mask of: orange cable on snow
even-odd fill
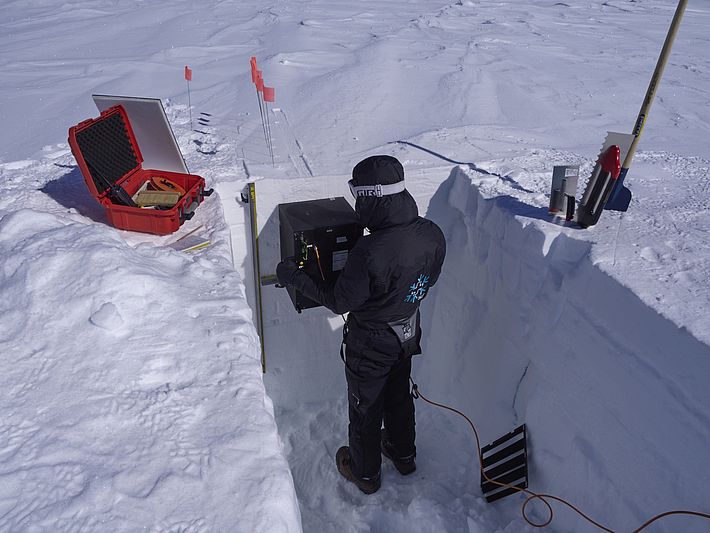
[[[448,410],[457,414],[466,420],[474,433],[481,474],[487,481],[504,488],[510,488],[527,495],[521,507],[521,513],[525,521],[534,528],[542,528],[548,526],[554,518],[554,512],[549,500],[554,500],[568,507],[599,529],[608,533],[616,533],[615,531],[606,527],[589,517],[578,508],[567,500],[553,495],[536,493],[530,490],[499,482],[488,477],[483,470],[483,460],[479,436],[476,428],[470,418],[460,411],[449,406],[432,401],[421,394],[417,384],[410,378],[415,398],[421,397],[426,402],[437,407]],[[539,500],[543,502],[549,511],[549,518],[542,523],[536,523],[527,516],[527,505],[534,500]],[[632,533],[639,533],[653,523],[662,518],[672,515],[684,515],[710,519],[710,514],[693,511],[674,510],[658,514],[644,523]]]
[[[656,521],[664,517],[672,515],[682,515],[695,516],[707,519],[710,519],[710,514],[693,511],[675,510],[677,511],[668,511],[657,515],[650,519],[637,529],[636,529],[631,533],[637,533],[641,531]]]

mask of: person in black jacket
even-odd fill
[[[345,365],[349,406],[349,446],[343,446],[336,452],[336,464],[341,474],[368,495],[380,488],[381,453],[391,460],[402,475],[415,471],[415,421],[414,406],[409,387],[412,355],[421,353],[418,306],[439,277],[446,252],[445,236],[436,224],[419,216],[416,202],[404,186],[404,168],[396,158],[384,154],[365,158],[354,167],[349,185],[356,200],[355,209],[360,223],[369,229],[369,234],[360,238],[350,252],[346,263],[335,284],[330,286],[300,269],[293,257],[282,261],[277,268],[278,281],[285,286],[293,286],[306,296],[339,314],[350,312],[344,329]]]

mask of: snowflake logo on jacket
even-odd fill
[[[409,286],[410,293],[405,297],[405,302],[411,303],[415,303],[425,297],[427,293],[429,280],[429,276],[423,274],[418,276],[416,282]]]

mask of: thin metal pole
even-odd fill
[[[266,111],[266,125],[268,134],[269,142],[269,149],[272,162],[272,167],[275,166],[274,158],[273,145],[273,140],[271,132],[270,124],[269,111],[268,102],[265,101],[264,103]]]
[[[190,86],[190,82],[191,81],[187,80],[188,98],[188,104],[190,120],[191,130],[194,129],[193,126],[192,114],[191,97]]]
[[[268,140],[265,120],[263,107],[266,103],[262,104],[262,100],[260,95],[260,91],[256,87],[256,93],[260,111],[260,116],[262,123],[262,127],[264,135],[265,142],[267,146],[267,150],[269,144]]]

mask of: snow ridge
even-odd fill
[[[150,525],[153,531],[235,530],[235,524],[249,524],[250,531],[298,531],[301,527],[290,474],[279,447],[271,404],[265,397],[258,356],[259,345],[237,274],[224,266],[151,245],[130,246],[109,226],[71,221],[64,216],[22,208],[0,218],[0,354],[0,389],[4,390],[0,430],[0,531],[19,531],[34,528],[58,531],[94,530],[130,531]]]

